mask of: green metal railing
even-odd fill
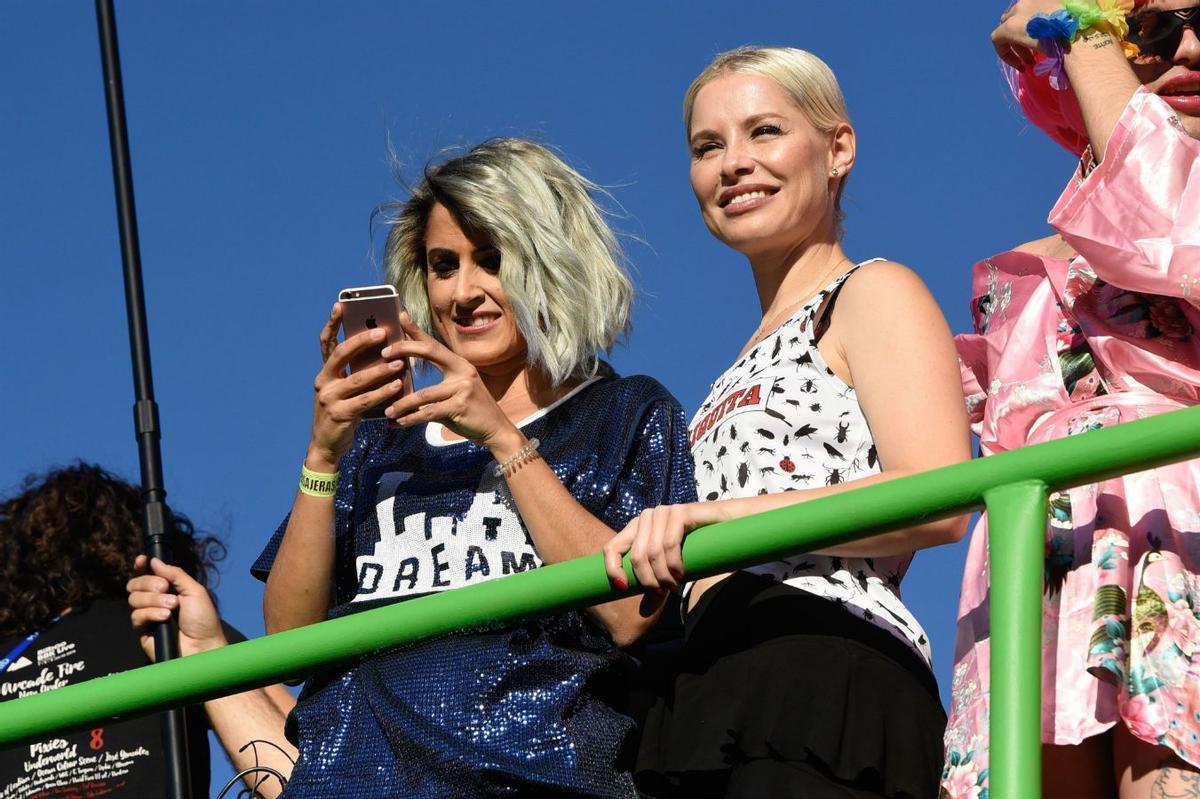
[[[697,578],[986,508],[990,519],[992,675],[990,794],[995,799],[1034,799],[1040,795],[1040,647],[1042,573],[1048,492],[1200,456],[1200,406],[852,490],[790,507],[699,529],[687,537],[682,556],[689,577]],[[104,677],[45,693],[0,704],[0,746],[114,717],[136,715],[218,696],[300,675],[322,666],[481,624],[535,617],[610,600],[625,593],[612,590],[598,554],[436,595],[432,595],[200,654]],[[637,583],[626,561],[632,589]]]

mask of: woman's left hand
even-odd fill
[[[719,502],[698,502],[676,505],[662,505],[646,509],[604,546],[605,567],[611,580],[620,588],[628,587],[628,583],[622,564],[622,556],[628,551],[633,570],[641,587],[654,590],[674,590],[678,588],[684,576],[681,548],[685,536],[697,528],[723,520]]]
[[[519,432],[487,389],[474,366],[422,330],[404,312],[401,316],[401,326],[409,338],[383,349],[383,356],[389,360],[410,357],[421,358],[433,364],[444,375],[441,382],[403,397],[385,409],[385,416],[404,427],[434,421],[441,423],[454,432],[483,447],[493,447],[506,434]]]

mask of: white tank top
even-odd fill
[[[841,381],[827,365],[819,352],[814,332],[815,314],[861,264],[857,265],[821,291],[717,378],[689,427],[699,500],[710,501],[803,489],[848,482],[881,472],[875,445],[853,388]],[[926,633],[900,599],[900,584],[913,555],[908,555],[870,558],[844,558],[806,554],[746,569],[750,573],[767,575],[800,589],[830,600],[905,641],[929,665],[931,653]]]

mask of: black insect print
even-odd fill
[[[846,443],[849,431],[849,422],[839,422],[837,426],[836,442],[841,443]]]
[[[799,407],[801,403],[799,400],[789,399],[784,400],[785,403],[794,407]]]
[[[794,431],[794,435],[798,438],[802,437],[811,438],[813,433],[817,432],[817,428],[814,426],[809,424],[805,424]]]
[[[764,487],[759,490],[758,493],[759,496],[765,495],[769,493],[768,489]]]
[[[716,460],[719,464],[723,458],[728,454],[728,450],[726,446],[722,445],[719,449],[716,454]]]
[[[817,385],[815,381],[810,379],[807,379],[800,382],[799,390],[804,393],[816,393],[817,389]]]
[[[767,447],[759,447],[757,450],[758,453],[763,454],[774,456],[775,452],[775,449]]]
[[[876,445],[873,443],[868,447],[867,460],[868,467],[874,467],[878,459]]]
[[[826,486],[830,486],[842,483],[845,479],[843,472],[845,470],[834,467],[832,468],[827,466],[825,467],[828,476],[825,481]]]
[[[814,403],[809,406],[810,411],[814,413],[819,413],[822,411],[822,407],[820,403]]]
[[[712,473],[715,469],[713,462],[708,460],[703,460],[702,462],[708,473]]]
[[[777,358],[781,350],[783,341],[781,336],[776,336],[775,343],[770,356],[772,360]]]
[[[840,451],[827,442],[823,442],[823,446],[825,450],[830,456],[838,459],[844,461],[845,457]]]
[[[798,336],[788,339],[789,346],[794,346],[800,344],[800,339]]]
[[[765,438],[772,440],[776,438],[775,434],[769,430],[761,428],[756,431],[756,432]]]
[[[865,571],[860,569],[854,575],[862,591],[866,592],[868,589],[868,576]]]
[[[785,387],[777,383],[774,383],[771,388],[771,394],[781,394],[786,392]]]
[[[760,476],[766,476],[769,474],[777,474],[777,470],[772,466],[767,466],[758,469]]]
[[[788,420],[786,416],[778,411],[765,406],[762,410],[767,415],[783,422],[786,424]]]
[[[787,447],[789,443],[790,435],[785,433],[782,443],[784,447]]]
[[[813,475],[809,474],[791,474],[791,480],[799,482],[808,482],[813,479]]]
[[[720,480],[720,491],[723,495],[728,493],[728,485],[726,475],[722,473]]]
[[[806,351],[792,361],[798,366],[808,365],[813,363],[811,352]]]
[[[862,608],[863,618],[869,622],[874,620],[874,613],[870,609],[866,608]]]
[[[800,457],[806,460],[810,460],[811,461],[815,460],[815,456],[811,453],[806,450],[800,453]]]
[[[825,373],[829,376],[834,376],[834,372],[831,368],[827,367],[825,367]]]
[[[880,604],[879,606],[899,625],[906,629],[912,629],[911,625],[903,618],[892,611],[885,605]]]
[[[849,585],[845,581],[833,574],[820,575],[828,582],[838,586],[844,589],[849,588]]]
[[[714,491],[706,495],[706,501],[716,501],[720,496],[718,492]]]
[[[729,434],[730,440],[737,440],[737,430],[735,426],[731,423],[729,426]]]
[[[749,468],[747,462],[742,462],[738,464],[737,475],[737,480],[740,487],[745,487],[749,477]]]
[[[738,448],[740,453],[744,454],[748,453],[751,446],[751,442],[747,440],[742,443]]]
[[[757,355],[757,348],[756,348],[750,352],[748,357],[750,361],[754,361],[756,359]]]

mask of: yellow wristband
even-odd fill
[[[321,497],[333,497],[336,493],[338,482],[339,472],[325,473],[315,472],[302,465],[302,470],[299,488],[302,493],[312,496]]]

